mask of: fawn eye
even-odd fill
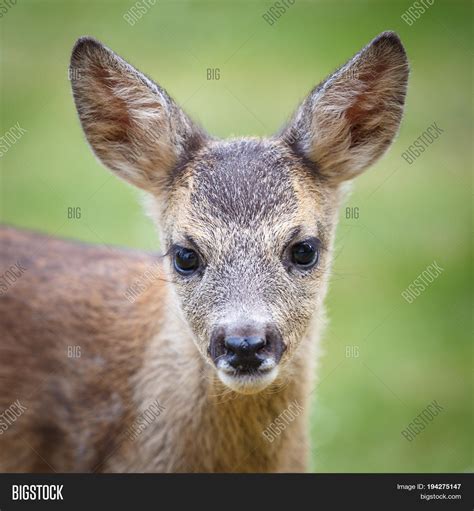
[[[183,275],[189,275],[195,272],[199,267],[200,263],[198,254],[193,250],[182,247],[179,247],[174,255],[174,266],[177,272]]]
[[[293,263],[304,268],[308,268],[314,266],[318,262],[319,258],[319,248],[316,240],[308,240],[295,244],[291,249],[291,259]]]

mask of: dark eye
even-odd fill
[[[312,241],[305,241],[300,243],[295,244],[291,249],[291,258],[293,263],[299,266],[307,268],[313,266],[318,262],[319,256],[319,249],[316,243]]]
[[[181,247],[175,252],[174,259],[174,266],[178,273],[185,275],[189,275],[195,272],[199,267],[200,263],[198,254],[194,251],[186,248]]]

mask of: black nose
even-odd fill
[[[263,362],[269,359],[278,364],[285,348],[282,337],[275,325],[244,321],[216,327],[212,334],[208,350],[211,358],[217,366],[230,367],[242,372],[251,371],[259,369]]]
[[[265,346],[266,342],[265,338],[258,336],[241,337],[239,336],[231,336],[225,338],[224,343],[229,355],[229,364],[236,368],[241,367],[246,369],[251,368],[256,368],[261,364],[262,360],[258,355],[259,350]]]
[[[225,340],[225,346],[227,349],[240,356],[246,356],[255,354],[257,351],[265,345],[265,339],[261,337],[227,337]]]

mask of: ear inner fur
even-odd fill
[[[376,38],[344,65],[314,89],[305,100],[297,111],[293,119],[280,136],[297,152],[303,154],[318,166],[320,174],[334,184],[355,177],[376,161],[386,150],[397,133],[403,111],[408,75],[408,63],[404,49],[397,35],[391,32],[385,32]]]

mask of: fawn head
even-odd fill
[[[287,126],[276,136],[266,139],[249,138],[221,141],[209,136],[191,120],[163,89],[93,38],[80,38],[72,51],[71,78],[75,102],[86,137],[98,158],[121,178],[146,191],[150,196],[176,297],[202,356],[214,366],[221,381],[232,390],[242,393],[256,393],[270,385],[294,356],[312,320],[322,308],[331,261],[331,250],[343,182],[356,177],[383,154],[397,133],[403,110],[408,74],[408,64],[402,44],[396,34],[387,31],[379,36],[313,90],[302,103]]]

